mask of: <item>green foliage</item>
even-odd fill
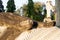
[[[42,7],[40,2],[34,3],[33,4],[32,0],[27,0],[31,2],[28,2],[28,5],[26,5],[24,4],[22,8],[23,8],[23,11],[24,15],[34,20],[39,21],[43,21],[43,15],[41,13],[43,8]]]
[[[25,4],[22,6],[23,10],[24,16],[28,16],[27,13],[27,5]]]
[[[40,5],[36,8],[35,9],[36,5],[35,7],[34,4],[32,0],[28,0],[28,4],[27,8],[28,6],[27,12],[27,16],[34,20],[41,21],[44,21],[42,20],[43,18],[43,17],[41,13],[42,11],[42,7]]]
[[[42,7],[40,5],[38,9],[37,7],[37,13],[35,10],[35,13],[34,20],[39,21],[41,21],[42,23],[43,19],[43,15],[41,14],[42,10]]]
[[[34,4],[32,0],[28,0],[28,6],[27,4],[28,10],[27,8],[28,12],[27,10],[28,15],[26,15],[32,19],[35,17],[33,17],[34,15],[34,11],[35,13],[34,8]]]
[[[7,12],[14,12],[16,8],[15,7],[14,0],[9,0],[7,3],[7,7],[6,5],[7,9]]]
[[[35,15],[34,20],[42,22],[43,20],[43,15],[40,13],[39,15]]]
[[[44,11],[43,19],[46,18],[47,12],[47,10],[45,8]]]
[[[2,5],[2,1],[0,0],[0,12],[4,12],[4,6]]]
[[[54,12],[51,16],[51,19],[54,20],[55,20],[55,16]]]

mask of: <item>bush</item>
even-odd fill
[[[55,20],[55,14],[52,14],[51,17],[52,20]]]

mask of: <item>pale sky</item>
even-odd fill
[[[17,9],[20,8],[23,4],[27,4],[28,2],[28,0],[15,0],[15,4]],[[1,0],[3,1],[4,9],[6,9],[7,1],[9,0]],[[46,0],[33,0],[33,2],[44,2],[45,4]],[[51,0],[53,5],[55,5],[55,0]]]

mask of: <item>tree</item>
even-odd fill
[[[6,5],[7,9],[7,12],[14,12],[16,8],[15,7],[14,0],[9,0],[7,3],[7,7]]]
[[[37,4],[36,2],[34,6],[35,12],[35,20],[40,21],[42,22],[43,20],[42,9],[43,9],[41,3],[39,1]]]
[[[55,20],[55,14],[54,11],[51,15],[51,20]]]
[[[23,8],[24,17],[25,15],[26,17],[28,13],[27,12],[28,10],[26,9],[28,9],[26,4],[24,4],[22,8]]]
[[[30,19],[32,17],[33,20],[42,21],[43,21],[43,15],[41,14],[42,10],[42,3],[38,2],[34,2],[36,3],[33,3],[33,7],[32,9],[30,7],[29,10],[32,11],[28,13],[28,5],[24,4],[22,8],[23,8],[23,12],[25,16],[26,16],[30,15]],[[31,10],[33,9],[33,11]]]
[[[26,15],[32,19],[34,19],[34,11],[35,13],[34,8],[34,4],[32,0],[28,0],[28,6],[27,4],[28,10],[27,8],[28,12],[27,10],[28,15]]]
[[[0,12],[4,12],[4,6],[2,5],[2,1],[0,0]]]
[[[47,5],[43,4],[43,13],[44,11],[43,19],[46,18],[47,13],[46,6]]]

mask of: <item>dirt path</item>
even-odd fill
[[[4,35],[0,38],[0,40],[14,40],[21,32],[18,30],[12,28],[8,28],[8,29]]]

